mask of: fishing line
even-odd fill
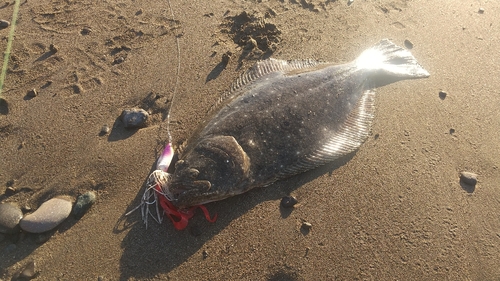
[[[171,211],[176,209],[172,206],[163,207],[162,202],[167,201],[168,195],[162,192],[162,186],[165,185],[168,180],[168,174],[166,171],[171,161],[171,156],[168,152],[173,152],[171,149],[172,137],[170,129],[170,113],[178,87],[179,82],[181,62],[180,49],[179,36],[175,35],[177,51],[177,60],[178,60],[176,76],[176,80],[173,91],[170,97],[170,104],[167,115],[167,133],[168,141],[163,152],[159,158],[157,164],[157,169],[150,174],[146,188],[139,205],[125,214],[126,217],[140,208],[143,221],[148,228],[148,217],[150,216],[158,223],[162,223],[162,214],[165,214],[166,209]],[[167,0],[173,22],[175,23],[175,19],[170,0]],[[166,161],[167,168],[163,171],[158,169],[161,165],[163,161]],[[156,214],[148,208],[150,205],[154,205]],[[164,158],[168,153],[170,158]],[[169,216],[172,219],[171,213]],[[162,207],[161,211],[159,207]]]
[[[17,23],[18,11],[19,13],[20,0],[15,0],[14,8],[13,13],[11,24],[9,32],[7,46],[4,57],[3,64],[0,76],[0,99],[3,98],[2,93],[8,65],[14,35],[16,23]]]
[[[178,62],[177,67],[176,80],[173,92],[170,99],[170,104],[167,115],[167,131],[168,143],[172,143],[172,137],[170,129],[170,119],[171,115],[170,113],[172,109],[174,103],[174,99],[177,92],[179,82],[180,72],[181,63],[180,48],[179,37],[176,33],[175,37],[177,50],[177,56]],[[172,20],[175,24],[175,19],[172,7],[170,1],[171,0],[167,0],[168,5],[171,13]]]

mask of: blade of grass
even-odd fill
[[[3,64],[0,76],[0,99],[3,99],[3,88],[7,70],[9,60],[12,46],[12,43],[14,38],[15,28],[17,23],[18,11],[19,13],[20,0],[15,0],[14,8],[8,37],[7,47],[4,56]]]

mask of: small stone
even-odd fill
[[[20,273],[18,278],[19,278],[22,280],[29,280],[35,277],[36,273],[35,268],[35,263],[34,261],[30,261],[23,269]]]
[[[232,52],[228,51],[222,55],[222,63],[226,65],[228,64],[231,58],[232,54]]]
[[[305,230],[310,230],[312,226],[312,224],[308,222],[303,222],[302,224],[302,228],[307,229]]]
[[[0,29],[2,29],[7,28],[10,24],[10,22],[6,20],[0,20]]]
[[[0,233],[12,234],[18,231],[19,229],[18,225],[23,216],[23,214],[21,210],[17,204],[8,202],[10,203],[0,203]]]
[[[139,128],[144,127],[146,126],[146,122],[149,116],[148,112],[147,112],[143,109],[139,109],[135,108],[133,109],[127,110],[123,110],[122,115],[121,113],[121,118],[125,126],[125,128]]]
[[[37,95],[38,97],[38,93],[36,89],[32,89],[27,92],[27,97],[32,98],[36,97]]]
[[[347,5],[349,6],[353,4],[354,0],[348,0]]]
[[[105,280],[103,276],[98,276],[98,279],[96,280],[100,281],[104,281]]]
[[[413,43],[410,41],[406,39],[405,41],[404,39],[404,44],[407,49],[412,49],[413,47]]]
[[[106,124],[107,125],[103,125],[101,128],[99,135],[102,136],[107,135],[110,131],[110,127]]]
[[[281,202],[281,206],[284,208],[291,208],[295,206],[298,202],[296,198],[293,196],[286,196],[282,198]]]
[[[12,186],[8,186],[5,191],[5,194],[8,195],[12,195],[16,193],[17,192],[16,188]]]
[[[32,208],[28,205],[24,205],[21,209],[23,213],[26,213],[31,212]]]
[[[56,45],[52,44],[50,44],[49,48],[50,52],[55,53],[57,53],[59,49],[58,48]]]
[[[120,64],[124,62],[125,60],[125,58],[121,56],[116,58],[115,58],[113,62],[113,64]]]
[[[451,135],[455,133],[455,129],[454,128],[450,128],[449,133]]]
[[[448,93],[444,91],[440,91],[439,94],[440,99],[443,100],[446,98],[447,94]]]
[[[206,259],[208,256],[208,252],[205,250],[204,249],[202,253],[203,259]]]
[[[84,93],[82,92],[84,91],[82,86],[81,85],[77,83],[77,84],[72,85],[73,92],[76,94]]]
[[[471,172],[467,172],[463,171],[460,175],[460,180],[461,182],[474,187],[477,183],[477,174]]]
[[[65,197],[57,197],[49,200],[45,202],[34,212],[30,214],[25,216],[19,223],[21,228],[25,231],[32,233],[42,233],[53,229],[61,223],[70,215],[72,208],[72,202],[71,198]]]
[[[82,27],[81,33],[80,31],[81,35],[87,35],[91,33],[92,31],[92,29],[88,27],[84,27],[83,29]]]
[[[479,14],[483,14],[485,10],[483,9],[485,8],[480,7],[478,11]]]
[[[79,196],[78,197],[75,204],[73,208],[73,215],[78,219],[82,217],[90,208],[95,202],[96,200],[96,196],[95,192],[91,191],[86,192],[86,193]]]

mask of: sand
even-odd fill
[[[174,19],[168,1],[22,1],[3,94],[8,103],[0,107],[0,199],[36,209],[43,201],[58,195],[76,196],[93,189],[98,195],[97,202],[82,219],[68,218],[57,230],[45,235],[24,234],[6,237],[0,244],[0,251],[13,242],[17,249],[0,255],[0,278],[7,281],[30,261],[36,261],[37,280],[136,280],[500,280],[500,237],[500,170],[500,112],[499,2],[493,1],[452,1],[356,0],[349,6],[346,1],[293,0],[171,1]],[[378,89],[377,112],[371,136],[356,154],[341,161],[246,194],[206,205],[210,212],[219,214],[216,224],[205,221],[201,212],[189,223],[202,233],[195,237],[190,230],[176,231],[170,223],[143,225],[138,211],[127,218],[123,215],[139,203],[143,185],[167,137],[165,117],[174,88],[177,93],[171,110],[174,141],[185,139],[236,77],[260,58],[271,56],[280,59],[312,59],[344,63],[385,37],[403,46],[405,39],[413,43],[412,53],[431,74],[429,79],[400,82]],[[124,108],[142,107],[152,112],[149,127],[127,132],[118,118]],[[458,182],[461,170],[478,174],[478,184],[473,192],[465,191]],[[298,197],[299,205],[292,211],[279,210],[280,197],[290,194]],[[0,6],[0,19],[12,19],[13,0]],[[242,31],[253,35],[258,49],[248,50],[253,41],[241,40]],[[0,30],[0,49],[6,50],[8,29]],[[110,135],[99,136],[102,125],[111,126]],[[304,220],[313,226],[308,232],[300,228]],[[180,50],[180,72],[177,76],[178,56],[176,39]],[[2,191],[10,185],[17,190],[14,194]],[[37,89],[37,97],[26,96],[31,89]],[[441,100],[439,90],[448,94]],[[265,25],[254,24],[264,19]]]

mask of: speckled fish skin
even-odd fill
[[[400,80],[429,77],[429,73],[418,64],[410,52],[397,46],[388,40],[383,40],[349,64],[340,65],[310,61],[284,61],[271,59],[258,63],[237,81],[230,92],[224,96],[220,105],[206,120],[187,142],[185,148],[181,151],[172,176],[166,187],[167,197],[177,206],[181,208],[224,199],[247,191],[253,188],[268,185],[276,181],[320,166],[358,149],[368,136],[374,115],[375,88]]]

